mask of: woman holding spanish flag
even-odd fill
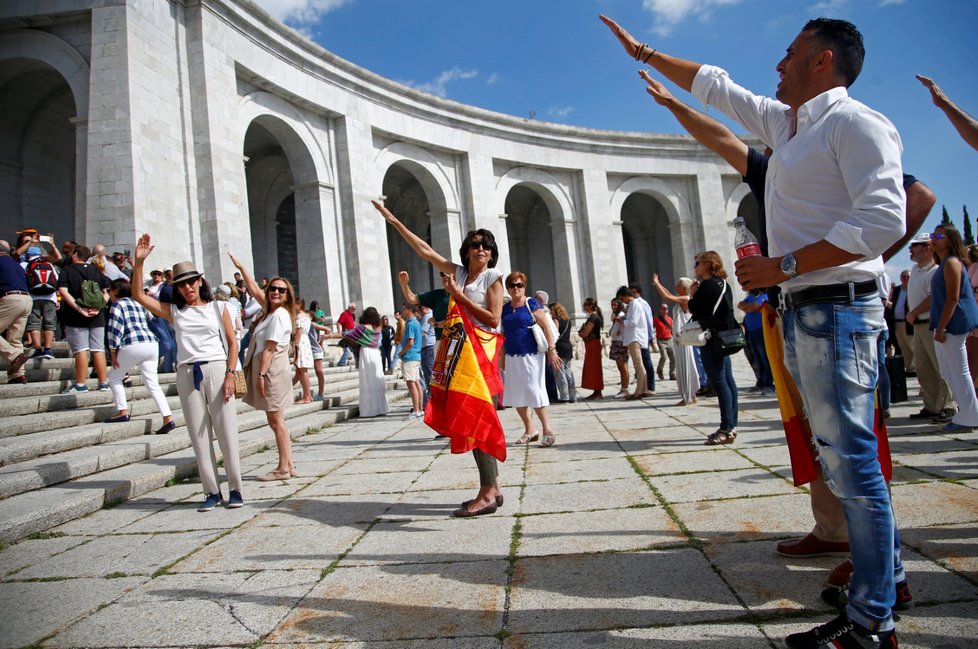
[[[444,258],[427,243],[412,232],[376,199],[372,204],[413,250],[441,272],[442,282],[452,301],[437,353],[432,381],[432,393],[425,415],[425,423],[450,438],[452,453],[472,451],[479,471],[481,486],[476,497],[463,503],[452,515],[459,517],[470,517],[494,513],[504,502],[498,484],[498,461],[505,461],[506,453],[503,431],[491,399],[501,388],[496,362],[501,342],[498,333],[503,305],[502,271],[494,269],[499,257],[494,235],[486,229],[469,231],[462,243],[459,253],[463,266]]]

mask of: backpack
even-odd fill
[[[43,259],[35,259],[28,264],[26,271],[26,277],[28,288],[28,292],[33,295],[48,295],[57,291],[58,275],[57,268],[50,262]]]
[[[81,285],[81,297],[75,301],[80,305],[84,307],[96,309],[101,309],[105,307],[106,303],[101,287],[98,282],[84,278]]]

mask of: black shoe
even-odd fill
[[[918,413],[916,413],[909,415],[909,419],[930,419],[939,416],[938,413],[934,413],[925,409],[921,409]]]
[[[167,434],[174,430],[176,426],[175,422],[171,421],[166,423],[161,427],[155,431],[155,434],[160,435]]]
[[[951,421],[953,417],[956,412],[956,410],[949,408],[945,408],[938,414],[934,416],[931,420],[932,423],[941,424],[947,423]]]
[[[792,649],[896,649],[898,645],[895,631],[883,632],[874,634],[847,619],[847,615],[843,612],[838,617],[826,624],[817,627],[809,631],[790,635],[785,640],[787,646]]]
[[[239,508],[243,506],[244,502],[240,492],[236,490],[229,490],[229,498],[225,506],[229,509]]]

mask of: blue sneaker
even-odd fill
[[[197,510],[199,512],[209,512],[213,510],[224,502],[221,494],[219,492],[215,494],[209,494],[201,505]]]
[[[226,506],[229,509],[239,508],[243,506],[243,499],[240,492],[236,490],[229,490],[229,497]]]
[[[975,429],[975,427],[964,425],[957,424],[953,422],[948,422],[939,429],[943,432],[973,432]]]
[[[108,383],[106,382],[104,383],[99,383],[98,388],[99,391],[109,391],[110,388]]]
[[[84,384],[72,384],[63,390],[62,390],[61,394],[66,394],[81,393],[88,392],[89,388]]]

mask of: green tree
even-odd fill
[[[947,211],[946,206],[942,205],[942,216],[941,225],[951,224],[951,220]]]
[[[975,244],[972,227],[966,206],[963,206],[963,224],[964,222],[963,235],[964,243],[969,246]]]

